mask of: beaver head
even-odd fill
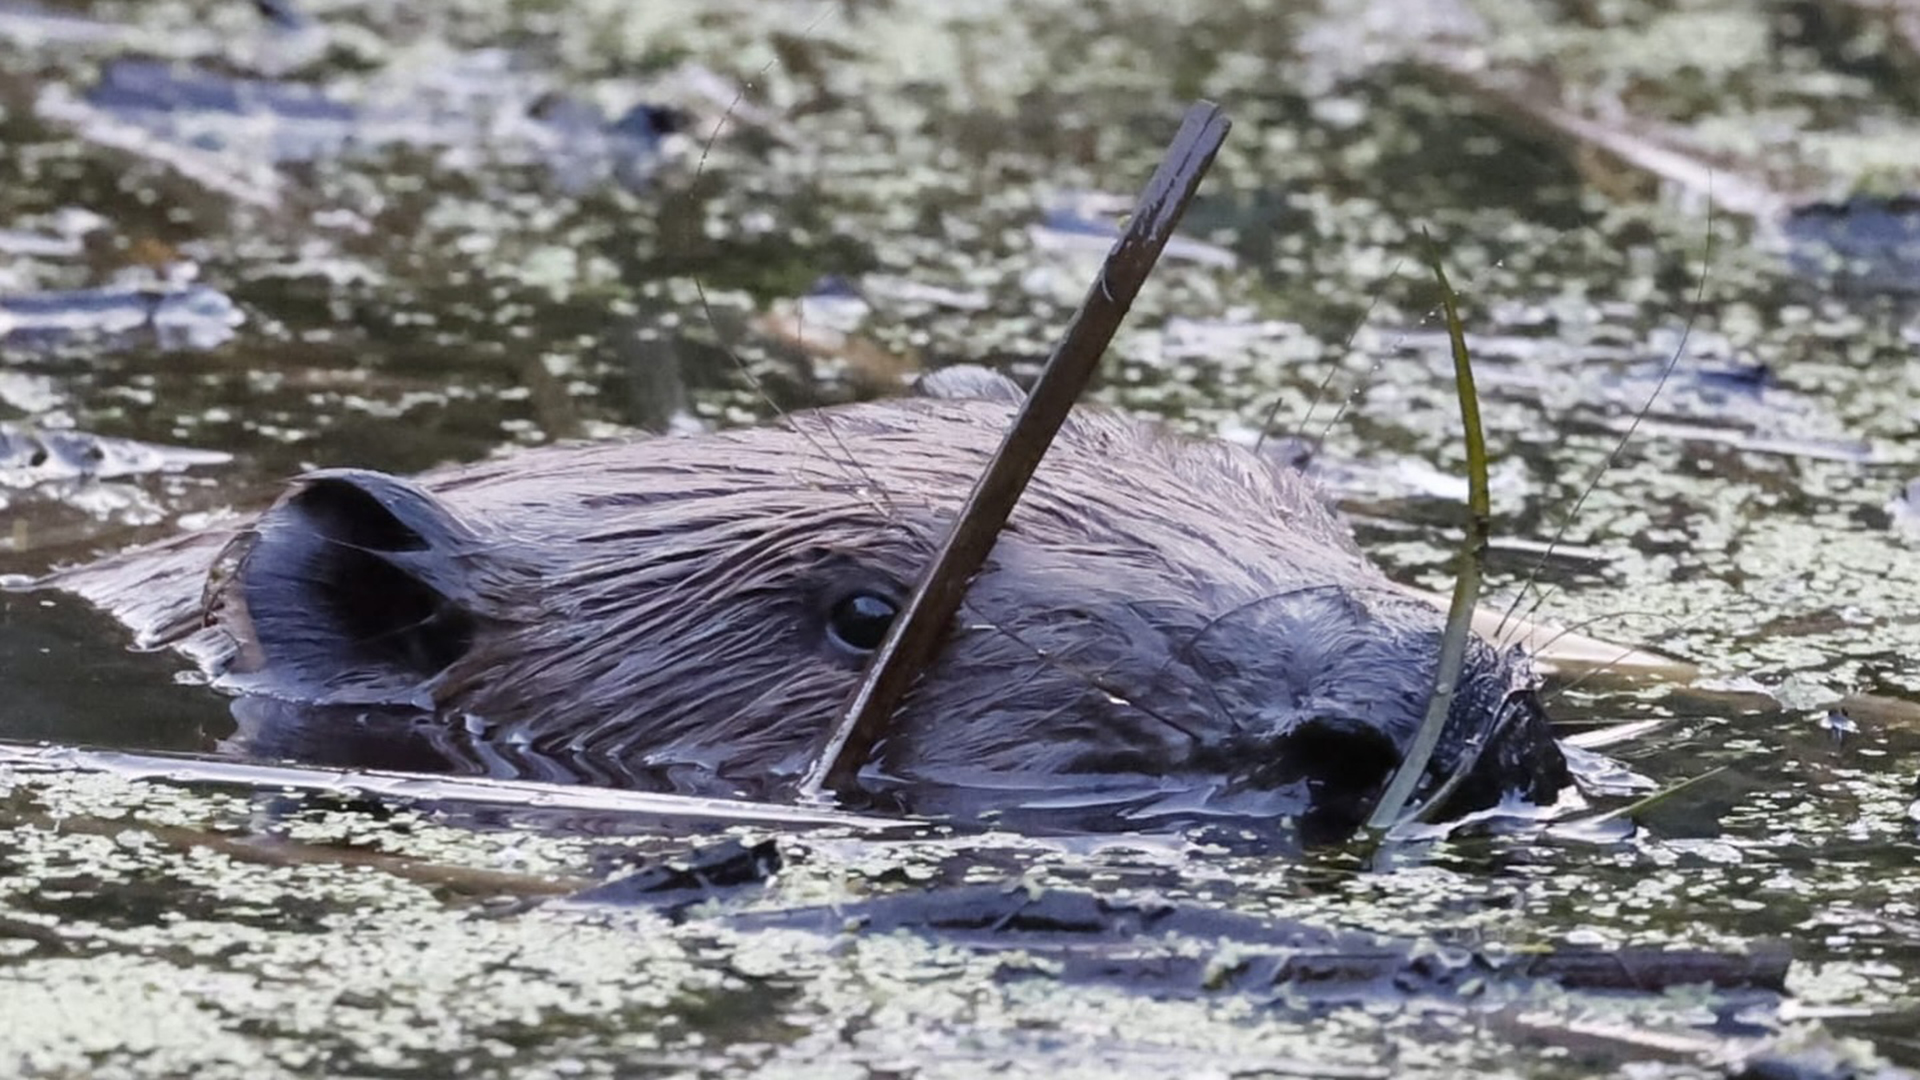
[[[275,707],[257,735],[284,742],[291,724],[317,745],[339,734],[312,720],[381,706],[419,713],[439,752],[472,769],[628,785],[772,795],[802,772],[1018,407],[1012,384],[974,374],[937,378],[926,396],[791,415],[777,427],[541,450],[408,480],[357,469],[309,473],[230,548],[209,592],[209,614],[237,646],[223,681],[246,693],[302,706],[302,721]],[[1444,619],[1384,578],[1300,475],[1232,445],[1183,439],[1117,413],[1081,408],[1068,420],[971,589],[937,660],[920,676],[862,777],[872,791],[964,792],[998,806],[1111,799],[1136,807],[1297,815],[1336,829],[1360,818],[1400,760],[1426,710]],[[1488,806],[1510,791],[1547,801],[1565,781],[1565,766],[1540,714],[1526,660],[1475,641],[1429,781],[1454,777],[1453,808]]]

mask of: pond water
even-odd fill
[[[1430,230],[1464,299],[1495,463],[1492,589],[1504,599],[1537,573],[1544,618],[1698,664],[1694,679],[1557,681],[1549,707],[1569,735],[1645,722],[1604,753],[1648,783],[1588,793],[1596,810],[1696,780],[1612,828],[1446,837],[1367,859],[1357,848],[1279,857],[1202,835],[1082,838],[682,820],[635,810],[479,803],[270,775],[192,780],[29,744],[208,754],[227,707],[174,657],[123,652],[124,634],[66,601],[0,593],[0,990],[0,1068],[22,1075],[554,1075],[1086,1076],[1726,1075],[1769,1056],[1820,1076],[1920,1068],[1920,527],[1906,493],[1920,462],[1920,220],[1914,41],[1854,4],[1567,4],[1004,2],[546,0],[0,3],[0,573],[32,574],[260,505],[292,473],[323,464],[410,471],[556,440],[753,423],[783,409],[897,393],[917,372],[966,361],[1031,376],[1084,290],[1112,227],[1195,96],[1221,101],[1236,129],[1109,356],[1094,396],[1202,435],[1302,435],[1369,551],[1400,581],[1445,590],[1465,486],[1446,343],[1416,240]],[[1144,938],[1128,955],[1203,972],[1183,993],[1133,977],[1075,978],[1060,957],[911,933],[838,936],[731,916],[992,881],[1086,889],[1502,954],[1573,945],[1792,951],[1787,989],[1608,993],[1498,977],[1450,990],[1327,995],[1233,983],[1235,945],[1196,935]],[[539,901],[719,837],[778,841],[783,870],[707,910]]]

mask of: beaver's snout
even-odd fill
[[[912,700],[895,750],[894,772],[948,784],[978,783],[982,773],[1131,774],[1148,786],[1156,779],[1181,775],[1251,812],[1298,817],[1314,837],[1340,836],[1363,821],[1423,723],[1433,686],[1445,617],[1375,577],[1366,564],[1299,566],[1289,548],[1230,547],[1231,529],[1213,533],[1234,572],[1169,576],[1168,568],[1138,560],[1137,544],[1171,550],[1182,540],[1162,518],[1103,523],[1081,517],[1074,527],[1132,540],[1059,551],[1039,527],[1006,537],[970,593],[971,620]],[[1523,655],[1503,655],[1478,640],[1470,646],[1446,728],[1421,793],[1431,798],[1456,771],[1464,770],[1446,801],[1456,812],[1497,803],[1508,790],[1549,802],[1566,780],[1564,765],[1533,698],[1533,680]],[[1070,608],[1051,608],[1034,587],[1044,580],[1076,598]],[[984,692],[963,676],[967,670],[1005,673]]]
[[[1408,730],[1401,716],[1356,713],[1349,703],[1314,701],[1264,717],[1261,732],[1230,747],[1221,768],[1239,787],[1289,792],[1301,802],[1301,827],[1308,841],[1340,839],[1364,822],[1403,760],[1412,739],[1396,740],[1394,732]],[[1524,674],[1525,658],[1485,655],[1463,673],[1464,697],[1450,710],[1448,725],[1419,801],[1436,800],[1434,817],[1449,817],[1497,803],[1507,794],[1548,803],[1568,780],[1563,760],[1539,752],[1540,741],[1550,738],[1529,677]],[[1511,687],[1508,698],[1491,708],[1482,698],[1505,680]]]

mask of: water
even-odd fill
[[[1080,238],[1145,178],[1192,96],[1220,99],[1237,124],[1173,255],[1162,263],[1112,351],[1097,396],[1201,433],[1249,439],[1278,399],[1281,433],[1305,434],[1372,553],[1403,581],[1442,589],[1459,512],[1457,410],[1413,237],[1430,228],[1467,300],[1495,464],[1496,589],[1522,581],[1685,337],[1685,359],[1544,566],[1545,613],[1605,639],[1669,650],[1705,669],[1693,686],[1598,679],[1559,689],[1551,707],[1569,733],[1646,720],[1644,732],[1604,752],[1662,786],[1705,777],[1622,827],[1451,837],[1364,867],[1350,850],[1277,859],[1223,835],[1081,839],[683,823],[555,798],[445,804],[439,789],[282,791],[270,772],[170,781],[69,756],[0,773],[0,1056],[25,1075],[747,1075],[1592,1075],[1713,1076],[1747,1053],[1849,1054],[1920,1069],[1920,720],[1920,561],[1896,496],[1916,474],[1916,322],[1902,203],[1836,223],[1829,208],[1778,230],[1549,134],[1430,49],[1434,33],[1468,34],[1537,101],[1627,105],[1624,133],[1687,141],[1737,180],[1792,200],[1911,192],[1920,137],[1886,39],[1800,11],[1711,3],[1453,12],[1436,5],[974,4],[307,3],[271,22],[243,3],[0,4],[0,572],[33,572],[258,505],[291,473],[321,463],[409,471],[557,439],[751,422],[770,413],[735,358],[786,408],[890,393],[922,368],[967,360],[1031,374],[1082,292],[1101,248]],[[1379,994],[1333,1009],[1300,992],[1161,995],[1055,976],[1048,962],[909,935],[819,936],[638,910],[503,904],[566,891],[714,832],[779,839],[786,868],[721,909],[798,907],[947,883],[1002,881],[1078,887],[1494,950],[1553,945],[1792,947],[1791,993],[1597,994],[1493,978],[1472,995]],[[0,599],[1,736],[142,751],[205,753],[226,709],[168,657],[119,654],[112,629],[66,603]],[[117,107],[111,87],[175,64],[185,116]],[[1178,938],[1142,950],[1230,965],[1234,946]]]

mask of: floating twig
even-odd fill
[[[1727,771],[1728,766],[1718,766],[1654,792],[1628,805],[1583,820],[1575,824],[1591,827],[1622,818],[1632,820],[1669,799]]]
[[[1589,148],[1636,171],[1765,226],[1777,224],[1794,205],[1808,200],[1806,194],[1776,189],[1761,176],[1744,174],[1733,162],[1711,161],[1687,148],[1685,135],[1643,119],[1633,121],[1633,131],[1623,122],[1602,122],[1555,103],[1555,93],[1540,85],[1515,85],[1511,78],[1485,69],[1457,50],[1423,49],[1421,62],[1468,97],[1507,114],[1552,138],[1579,148]]]
[[[1236,991],[1255,995],[1280,990],[1324,1002],[1378,997],[1383,993],[1471,994],[1488,979],[1512,984],[1546,980],[1568,989],[1657,993],[1681,986],[1783,991],[1792,958],[1785,944],[1764,940],[1737,954],[1690,948],[1602,948],[1568,945],[1523,949],[1446,945],[1410,936],[1392,936],[1237,913],[1153,897],[1103,895],[1076,889],[1037,889],[1003,883],[939,888],[845,903],[742,913],[724,920],[735,930],[800,930],[824,935],[917,933],[962,947],[989,952],[1013,952],[1044,965],[1045,977],[1067,983],[1105,983],[1162,998],[1191,998]],[[1147,942],[1168,937],[1213,945],[1211,949],[1167,955]]]
[[[537,810],[638,815],[789,827],[842,827],[866,832],[912,826],[912,822],[749,801],[643,792],[567,784],[375,770],[327,769],[180,756],[0,742],[0,770],[107,773],[131,780],[233,786],[256,791],[296,791],[321,794],[366,796],[405,802],[445,802]]]

